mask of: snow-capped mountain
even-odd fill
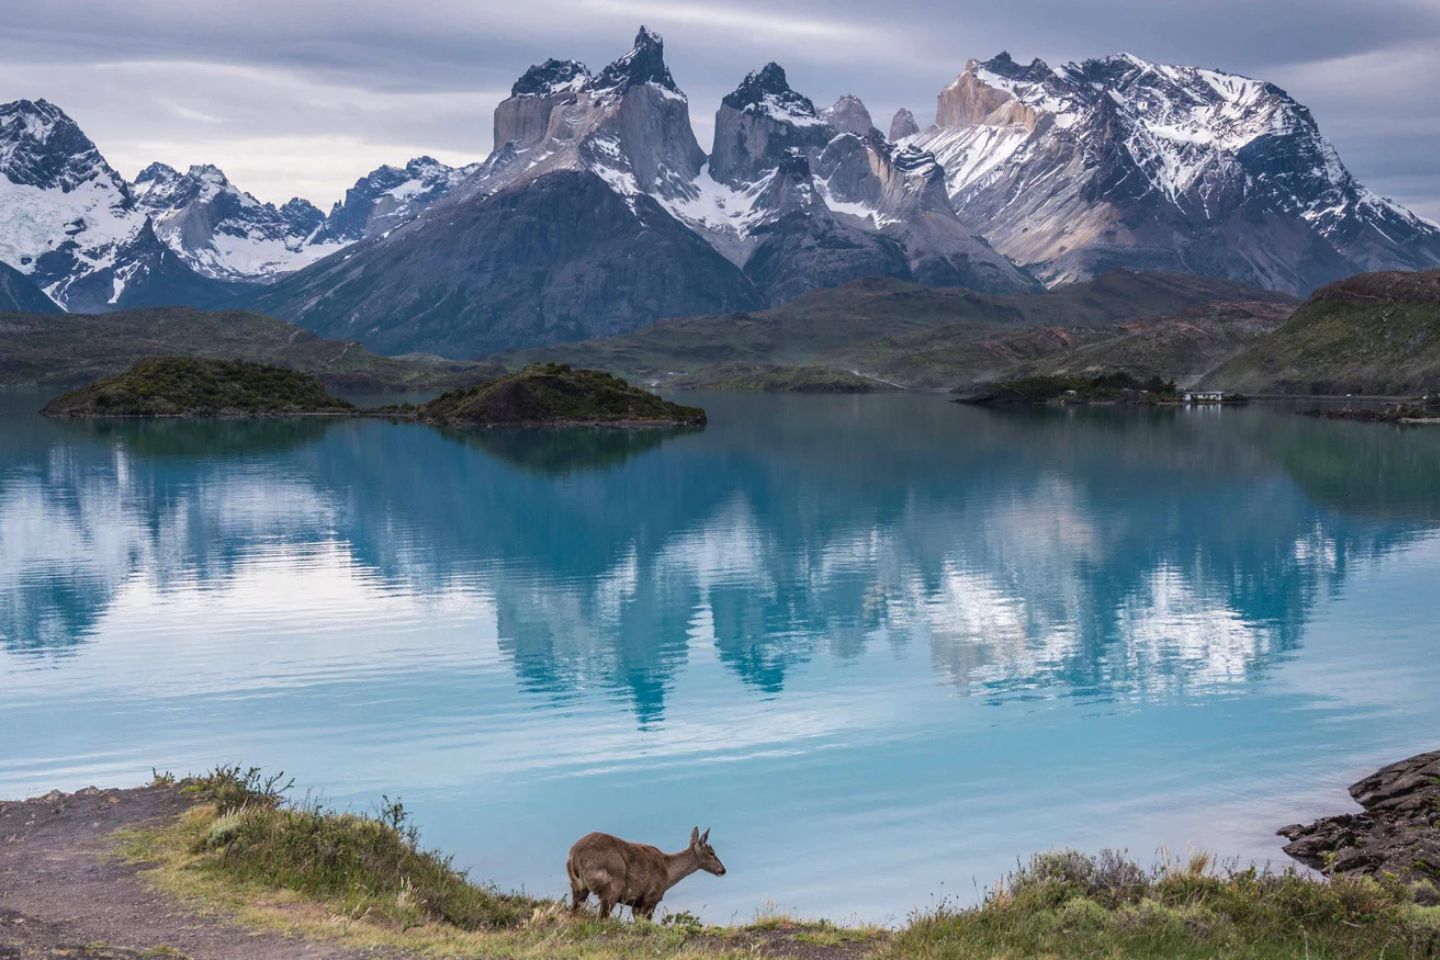
[[[478,355],[508,348],[619,333],[664,317],[755,308],[762,300],[742,272],[663,206],[691,185],[706,161],[689,124],[688,103],[664,63],[662,38],[642,28],[631,50],[595,75],[578,62],[550,60],[525,72],[495,111],[496,149],[479,169],[417,218],[359,242],[346,251],[286,278],[255,297],[254,306],[320,330],[358,339],[383,351]]]
[[[899,148],[877,131],[863,102],[844,95],[831,107],[818,113],[810,99],[790,88],[784,69],[773,62],[747,76],[722,102],[715,121],[715,139],[708,166],[666,204],[673,214],[697,229],[757,282],[766,298],[774,303],[811,289],[876,275],[896,275],[943,285],[963,285],[998,293],[1029,289],[1035,282],[966,228],[946,198],[942,171],[931,155],[916,147]],[[784,283],[767,282],[772,275]]]
[[[1032,289],[1036,282],[963,226],[945,194],[942,170],[919,148],[898,148],[876,130],[862,102],[846,96],[822,115],[810,100],[788,87],[783,69],[773,63],[751,74],[721,104],[709,157],[694,138],[687,99],[666,65],[662,38],[642,27],[631,50],[596,74],[576,61],[552,59],[528,69],[494,113],[495,151],[474,173],[417,219],[359,244],[345,256],[302,271],[261,295],[255,305],[332,335],[359,338],[380,350],[476,353],[619,332],[671,316],[737,310],[786,300],[812,289],[882,275],[1005,291]]]
[[[192,166],[183,174],[164,164],[154,162],[139,174],[132,187],[139,209],[152,218],[157,235],[191,267],[203,276],[230,281],[266,280],[301,267],[339,249],[345,243],[315,239],[326,217],[310,202],[295,197],[281,207],[262,202],[233,185],[221,170],[211,164]]]
[[[22,100],[0,105],[0,260],[26,275],[54,301],[69,310],[93,312],[161,302],[216,303],[232,294],[230,288],[194,274],[184,263],[158,249],[155,234],[129,186],[70,117],[50,102]]]
[[[1440,228],[1365,189],[1346,169],[1306,108],[1273,84],[1214,70],[1156,64],[1125,54],[1052,68],[1038,60],[1024,66],[1003,54],[985,62],[972,61],[938,97],[936,124],[904,141],[932,152],[944,167],[949,194],[962,219],[978,225],[996,248],[1052,284],[1088,278],[1112,265],[1221,275],[1293,294],[1362,270],[1424,267],[1440,262]]]
[[[335,203],[310,242],[317,244],[345,244],[384,232],[414,217],[444,197],[456,186],[478,170],[479,163],[453,168],[426,155],[409,161],[403,168],[385,164],[360,178],[346,192],[344,199]]]
[[[79,126],[54,103],[22,100],[0,106],[0,262],[15,268],[66,310],[94,312],[169,301],[209,306],[235,297],[245,283],[270,282],[340,250],[356,240],[409,220],[445,195],[479,167],[453,168],[423,156],[401,168],[382,166],[359,180],[328,215],[298,196],[277,208],[238,188],[215,165],[194,165],[183,173],[163,163],[152,163],[131,184],[112,168]],[[153,246],[156,239],[175,256],[165,257]]]

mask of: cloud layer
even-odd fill
[[[1018,0],[1009,4],[908,0],[882,5],[856,0],[794,0],[766,4],[721,0],[531,0],[524,4],[428,0],[424,5],[375,0],[251,0],[242,6],[217,0],[70,0],[18,5],[0,36],[0,100],[46,97],[70,112],[126,176],[157,158],[173,165],[216,162],[243,188],[277,203],[297,194],[328,206],[358,177],[383,161],[398,164],[423,152],[455,164],[483,158],[491,146],[491,110],[523,69],[550,56],[573,57],[598,67],[624,50],[641,21],[665,34],[673,73],[690,96],[697,136],[707,145],[718,100],[750,69],[772,59],[785,64],[793,85],[822,103],[848,92],[862,96],[878,119],[908,105],[926,123],[936,94],[971,56],[988,57],[1002,49],[1055,63],[1125,50],[1151,59],[1216,67],[1277,82],[1310,107],[1353,171],[1376,190],[1440,220],[1440,65],[1440,0],[1377,0],[1360,8],[1348,0],[1214,0],[1205,4],[1157,4],[1149,0]]]

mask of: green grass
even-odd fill
[[[315,805],[288,806],[282,801],[287,782],[237,767],[225,767],[179,785],[201,803],[170,824],[123,834],[121,854],[148,865],[146,875],[155,885],[200,909],[219,911],[252,926],[368,949],[441,957],[616,959],[624,957],[719,958],[763,956],[842,960],[870,956],[885,960],[1345,960],[1416,960],[1440,956],[1440,908],[1418,907],[1409,887],[1370,879],[1317,880],[1295,872],[1269,873],[1248,869],[1217,869],[1210,858],[1199,855],[1146,870],[1113,851],[1093,856],[1067,851],[1040,854],[999,884],[976,907],[943,907],[917,916],[896,933],[797,920],[771,910],[744,926],[707,926],[688,913],[672,914],[659,923],[572,918],[562,903],[507,892],[469,880],[440,853],[424,850],[401,804],[388,802],[369,815],[331,811]]]
[[[990,894],[978,909],[940,910],[911,922],[884,955],[895,958],[1032,958],[1172,960],[1359,960],[1392,960],[1440,956],[1440,911],[1416,906],[1407,888],[1366,879],[1343,878],[1323,883],[1293,872],[1215,871],[1204,856],[1146,871],[1114,853],[1093,857],[1063,851],[1038,856]]]
[[[1394,396],[1440,392],[1440,299],[1434,292],[1440,281],[1440,270],[1411,274],[1365,274],[1323,289],[1295,312],[1289,321],[1249,349],[1206,376],[1205,383],[1249,393]]]
[[[43,410],[46,415],[92,417],[150,416],[271,415],[294,413],[341,413],[354,411],[353,405],[330,395],[318,378],[286,368],[240,361],[179,357],[161,357],[139,361],[123,374],[103,379],[52,400]]]

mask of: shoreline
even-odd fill
[[[747,925],[710,926],[681,911],[654,923],[572,917],[564,903],[505,890],[454,872],[444,854],[424,851],[400,806],[362,816],[284,802],[279,780],[231,766],[181,781],[159,774],[149,786],[103,790],[93,787],[0,805],[0,957],[114,958],[165,955],[228,960],[243,943],[246,958],[281,960],[298,955],[333,960],[379,955],[617,960],[638,955],[694,960],[751,957],[839,960],[1004,956],[1008,958],[1343,957],[1382,936],[1407,951],[1372,954],[1381,957],[1440,956],[1440,873],[1430,865],[1440,852],[1440,750],[1389,765],[1350,787],[1362,810],[1280,828],[1290,855],[1324,873],[1217,866],[1216,858],[1198,853],[1145,870],[1118,854],[1053,851],[1031,857],[970,908],[941,904],[890,930],[761,913]],[[315,875],[312,841],[338,864]],[[1168,910],[1216,915],[1174,926]],[[1316,909],[1333,912],[1339,923],[1323,930]],[[1077,908],[1090,917],[1079,932],[1073,926]],[[356,843],[363,852],[347,861],[345,851]]]

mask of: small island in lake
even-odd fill
[[[1316,408],[1300,411],[1303,416],[1321,419],[1346,420],[1365,422],[1412,425],[1440,423],[1440,406],[1435,406],[1430,397],[1416,403],[1388,403],[1381,407],[1370,407]]]
[[[186,357],[161,357],[137,361],[126,373],[101,379],[51,400],[40,412],[45,416],[83,418],[134,417],[257,417],[309,415],[346,415],[356,412],[354,405],[330,394],[317,377],[282,367],[245,361]]]
[[[45,416],[71,418],[176,418],[322,416],[378,416],[452,426],[568,427],[702,426],[707,422],[704,409],[674,404],[607,373],[551,363],[536,364],[470,388],[448,392],[424,404],[362,409],[327,392],[319,378],[286,368],[242,361],[178,357],[143,359],[122,375],[105,378],[52,400],[41,411]]]
[[[572,367],[568,364],[546,363],[531,366],[472,388],[449,392],[415,409],[414,414],[423,422],[453,426],[701,426],[707,422],[704,409],[674,404],[608,373]]]
[[[1155,377],[1142,381],[1126,372],[1115,372],[1086,377],[1045,375],[995,383],[956,398],[957,403],[981,405],[1025,405],[1044,404],[1067,405],[1089,404],[1146,405],[1181,402],[1182,398],[1174,382]]]

